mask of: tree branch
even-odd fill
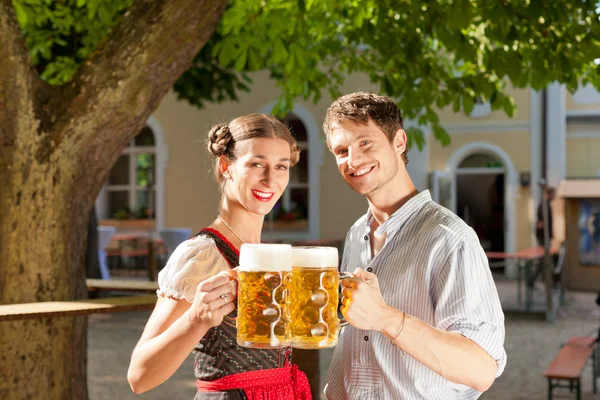
[[[56,115],[53,143],[55,149],[61,147],[69,154],[83,145],[88,153],[82,161],[89,160],[89,165],[79,166],[96,169],[85,173],[102,173],[106,166],[99,159],[117,157],[127,142],[138,132],[164,95],[170,90],[179,75],[189,68],[194,57],[214,32],[226,5],[226,0],[138,0],[126,14],[105,43],[78,72],[72,81],[63,88],[62,100]],[[105,179],[104,175],[96,179]]]

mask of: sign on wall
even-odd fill
[[[580,204],[578,224],[579,235],[579,256],[580,264],[584,266],[600,266],[600,200],[581,200]]]

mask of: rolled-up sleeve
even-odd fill
[[[505,333],[504,318],[496,287],[490,271],[487,258],[475,234],[471,232],[450,255],[435,278],[432,294],[435,311],[435,322],[438,329],[459,333],[476,343],[492,357],[497,362],[497,370],[496,377],[501,375],[506,365],[507,358],[504,346]]]

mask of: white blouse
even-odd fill
[[[199,236],[186,240],[179,245],[170,257],[166,266],[158,273],[158,281],[159,289],[156,293],[160,296],[165,296],[177,299],[184,299],[188,302],[192,304],[198,284],[206,279],[211,277],[222,271],[230,270],[229,264],[219,251],[213,239],[204,235]]]

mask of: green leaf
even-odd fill
[[[513,98],[509,96],[506,96],[503,101],[503,109],[506,114],[510,117],[513,118],[516,107],[516,104]]]
[[[416,127],[410,127],[405,130],[408,140],[408,148],[411,149],[415,146],[417,147],[419,151],[422,151],[425,144],[425,137],[422,130]]]
[[[19,24],[22,29],[26,27],[29,21],[28,17],[27,12],[24,7],[20,2],[14,1],[13,2],[17,18],[17,20]]]
[[[237,51],[235,42],[233,40],[229,40],[225,39],[219,53],[219,63],[223,66],[227,67],[234,60]]]
[[[253,48],[250,48],[248,53],[249,61],[249,67],[250,71],[257,71],[261,69],[263,65],[259,54],[257,50],[252,47]]]
[[[449,135],[447,132],[441,125],[436,124],[432,126],[434,137],[443,145],[441,146],[446,146],[450,144],[451,140]]]
[[[235,69],[239,71],[241,71],[245,68],[248,56],[249,48],[247,47],[245,48],[241,48],[235,63]]]
[[[468,95],[464,95],[462,98],[463,106],[463,110],[466,115],[470,115],[472,112],[475,104],[474,100],[475,99]]]

